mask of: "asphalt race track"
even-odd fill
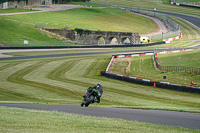
[[[2,60],[10,60],[25,59],[43,58],[56,57],[72,56],[76,56],[91,55],[107,54],[113,54],[126,53],[141,52],[139,53],[144,52],[152,52],[155,50],[153,49],[148,49],[138,50],[134,50],[134,47],[133,50],[117,51],[111,51],[97,52],[81,53],[74,53],[58,54],[43,55],[27,56],[20,56],[8,57],[0,58],[0,62]],[[173,50],[178,50],[189,49],[189,48],[175,48],[171,49],[167,48],[162,48],[164,49],[155,49],[156,51]],[[197,46],[191,47],[190,48],[190,49],[195,48],[198,48],[200,45],[195,45]]]
[[[196,26],[196,27],[200,29],[200,18],[186,15],[174,13],[160,11],[156,11],[156,12],[166,14],[172,16],[178,17],[183,19],[191,23]]]
[[[28,59],[37,58],[41,58],[56,57],[71,56],[76,56],[91,55],[105,54],[120,53],[131,52],[135,52],[150,51],[154,51],[151,49],[149,50],[136,50],[120,51],[113,51],[97,52],[81,53],[74,53],[58,54],[43,55],[27,56],[20,56],[10,57],[0,58],[0,62],[2,60],[9,60],[24,59]]]
[[[72,106],[67,106],[69,105],[64,106],[50,105],[44,105],[24,104],[0,104],[0,106],[14,107],[18,108],[31,109],[37,110],[54,111],[69,113],[85,115],[100,117],[114,118],[118,118],[126,120],[136,121],[141,122],[150,123],[162,125],[172,126],[188,128],[193,129],[200,129],[200,115],[197,113],[175,112],[173,111],[147,110],[133,109],[114,108],[94,107],[80,107],[76,105]]]

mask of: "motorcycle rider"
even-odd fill
[[[198,87],[198,84],[193,82],[194,81],[191,81],[190,86],[194,87]]]
[[[92,87],[90,87],[88,88],[86,94],[82,97],[84,98],[88,95],[90,95],[90,92],[91,94],[94,89],[98,91],[98,95],[96,96],[97,100],[93,101],[99,103],[100,103],[100,99],[103,93],[103,87],[99,82],[96,86]]]

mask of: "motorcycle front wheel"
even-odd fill
[[[90,103],[91,104],[94,100],[94,96],[92,94],[88,99],[85,104],[85,107],[88,107]]]

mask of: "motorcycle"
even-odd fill
[[[193,87],[199,87],[199,85],[195,83],[194,82]]]
[[[83,96],[84,98],[81,104],[81,106],[82,108],[85,104],[85,107],[87,107],[92,103],[96,102],[95,96],[96,98],[98,95],[98,91],[94,89],[90,90],[88,91],[90,92],[88,92]]]
[[[191,87],[198,87],[200,86],[196,83],[192,82],[190,84]]]

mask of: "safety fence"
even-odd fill
[[[177,66],[162,66],[162,65],[158,63],[158,57],[156,55],[158,54],[154,54],[154,59],[157,69],[159,69],[161,71],[176,72],[182,72],[189,73],[200,74],[200,68],[191,67]]]
[[[125,75],[115,74],[110,72],[110,68],[112,65],[115,58],[133,57],[143,56],[150,55],[156,55],[153,53],[139,53],[137,54],[116,55],[113,55],[107,67],[105,72],[103,71],[100,72],[100,75],[108,78],[120,80],[132,83],[145,85],[150,86],[152,86],[166,89],[179,91],[200,94],[200,88],[196,87],[186,86],[174,84],[171,84],[167,82],[154,81],[152,80],[145,79],[134,77],[129,76]],[[187,51],[194,50],[192,49],[187,49],[185,50],[169,51],[159,52],[155,54],[158,54],[173,53]]]
[[[162,71],[178,72],[192,73],[199,74],[200,74],[200,68],[191,67],[177,66],[159,66],[158,69]]]
[[[196,87],[185,86],[174,84],[170,84],[165,82],[155,81],[148,80],[139,78],[126,76],[122,75],[115,74],[107,72],[101,71],[100,74],[102,76],[113,79],[124,81],[132,83],[144,85],[148,86],[152,86],[156,87],[161,88],[172,90],[178,91],[187,92],[193,93],[200,94],[200,88]]]

